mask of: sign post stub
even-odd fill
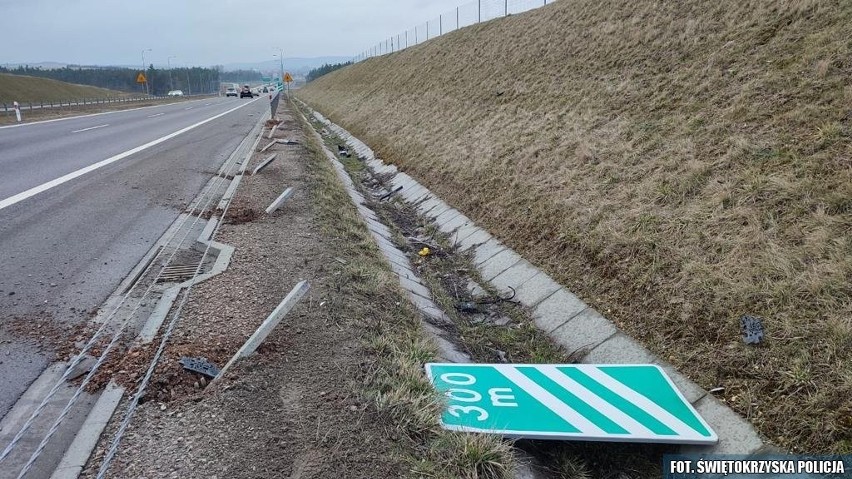
[[[693,444],[716,444],[718,436],[683,396],[662,368],[656,365],[485,364],[428,363],[426,373],[434,387],[446,397],[447,403],[441,417],[441,426],[451,430],[498,434],[513,438],[579,440],[592,441]]]

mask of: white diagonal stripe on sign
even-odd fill
[[[700,435],[700,433],[663,408],[644,396],[608,375],[598,368],[588,368],[583,370],[584,373],[605,387],[643,410],[681,436],[693,436]]]
[[[546,407],[570,424],[578,429],[585,434],[602,435],[606,434],[603,430],[533,381],[513,367],[508,365],[500,365],[495,367],[500,373]]]
[[[561,372],[554,366],[538,366],[539,371],[557,384],[576,396],[581,400],[632,434],[640,434],[644,435],[655,436],[655,433],[605,400]]]

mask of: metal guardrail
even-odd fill
[[[122,103],[129,103],[143,101],[170,99],[180,97],[162,96],[147,96],[146,97],[116,98],[84,99],[55,101],[27,102],[18,102],[20,111],[32,111],[46,109],[76,106],[103,105]],[[7,114],[15,114],[14,103],[2,102],[2,111]],[[182,95],[181,97],[199,97],[215,95],[217,93],[207,93],[191,95]]]
[[[271,119],[275,119],[276,114],[278,107],[279,102],[280,100],[281,92],[279,89],[272,98],[270,102],[271,112]]]

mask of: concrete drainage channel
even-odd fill
[[[125,393],[125,389],[111,381],[101,393],[90,393],[86,387],[100,365],[105,362],[110,348],[120,348],[130,343],[143,344],[152,342],[183,293],[193,286],[227,270],[234,248],[217,242],[213,238],[260,139],[266,114],[208,182],[200,193],[100,308],[91,325],[97,331],[89,342],[74,345],[85,353],[70,362],[57,363],[46,369],[22,396],[0,423],[1,478],[22,476],[33,477],[76,478],[86,463],[99,438]]]
[[[714,446],[680,446],[682,453],[743,454],[779,453],[778,449],[764,443],[749,423],[706,391],[679,373],[674,368],[623,333],[609,320],[585,304],[568,290],[474,223],[462,213],[448,205],[411,177],[376,158],[369,147],[343,129],[301,103],[329,135],[338,137],[356,154],[379,186],[372,201],[397,195],[418,215],[429,222],[453,243],[457,253],[469,255],[478,275],[488,288],[521,304],[530,313],[533,323],[575,361],[588,364],[615,364],[644,363],[657,364],[665,370],[686,398],[718,434],[719,442]],[[436,338],[445,359],[456,362],[470,361],[469,356],[458,350],[440,327],[445,313],[434,304],[427,288],[423,288],[422,281],[412,270],[408,256],[393,244],[394,230],[381,222],[375,212],[366,206],[365,197],[355,189],[351,178],[336,156],[326,149],[326,154],[335,166],[350,196],[367,223],[376,241],[414,303],[431,319],[425,327]]]

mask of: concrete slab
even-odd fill
[[[105,389],[87,417],[53,474],[50,479],[76,479],[89,460],[90,456],[119,403],[124,393],[125,389],[111,381]]]
[[[482,277],[485,281],[490,281],[495,277],[501,273],[522,260],[521,256],[509,249],[502,251],[478,266]]]
[[[442,204],[436,206],[424,214],[427,218],[434,219],[448,211],[453,210],[453,208],[447,204],[442,202]]]
[[[381,242],[377,241],[378,247],[382,253],[389,261],[399,263],[404,265],[408,262],[408,258],[397,248],[392,245],[387,241]]]
[[[422,186],[418,185],[409,189],[403,189],[400,193],[401,196],[409,202],[413,204],[417,203],[422,200],[431,195],[430,191]]]
[[[474,263],[478,266],[499,253],[507,249],[505,245],[504,245],[495,238],[492,238],[474,249]]]
[[[563,288],[558,290],[538,305],[533,312],[533,320],[539,328],[548,333],[553,331],[587,308],[587,305],[574,295]]]
[[[417,183],[414,179],[405,173],[401,172],[395,176],[390,182],[394,190],[402,185],[403,189],[410,187],[413,183]]]
[[[439,225],[443,224],[443,223],[452,219],[461,214],[461,212],[453,208],[450,208],[445,211],[439,215],[434,217],[434,222]]]
[[[452,363],[470,363],[472,361],[469,355],[459,350],[457,346],[444,338],[441,334],[445,333],[440,329],[428,323],[424,323],[423,327],[426,332],[430,334],[435,341],[438,349],[438,354],[440,358]]]
[[[515,300],[519,301],[526,306],[532,308],[562,287],[542,271],[538,270],[536,274],[516,288]]]
[[[511,294],[512,290],[509,288],[511,286],[516,292],[522,284],[540,272],[540,271],[527,261],[523,259],[489,281],[499,292],[504,293]]]
[[[419,296],[423,297],[427,299],[431,299],[432,297],[429,289],[424,286],[420,283],[404,277],[399,276],[400,284],[404,289]]]
[[[473,223],[469,218],[462,214],[460,214],[444,222],[438,223],[438,229],[447,234],[451,234],[460,227]]]
[[[274,153],[264,160],[259,164],[256,167],[252,172],[252,175],[256,175],[269,165],[273,161],[277,158],[277,153]]]
[[[376,232],[388,240],[392,237],[392,233],[390,229],[382,223],[378,221],[371,219],[365,219],[369,230]]]
[[[452,320],[431,300],[410,292],[408,292],[408,296],[411,301],[417,308],[427,319],[431,323],[440,326],[452,325]]]
[[[392,270],[396,274],[401,278],[404,278],[409,280],[414,281],[419,283],[420,281],[416,274],[409,268],[406,267],[395,262],[390,262],[390,266]]]
[[[589,364],[643,364],[652,363],[655,358],[647,349],[631,338],[619,332],[617,332],[592,350],[587,356],[582,359],[582,363]]]
[[[494,238],[486,231],[478,228],[475,232],[458,241],[457,246],[460,251],[465,251],[473,247],[476,247],[489,241]]]
[[[618,332],[614,325],[594,310],[590,308],[586,308],[550,333],[551,337],[570,354],[583,350],[591,350]]]
[[[284,202],[292,195],[294,191],[294,187],[289,187],[280,195],[266,208],[265,213],[270,214],[274,212],[283,205]]]
[[[449,209],[449,206],[441,200],[434,196],[430,199],[425,201],[419,205],[417,207],[418,212],[425,215],[434,208],[439,206],[443,206]]]
[[[460,227],[455,233],[452,239],[454,243],[458,244],[462,240],[475,233],[480,230],[481,230],[473,221],[469,221],[468,223]]]
[[[714,397],[709,394],[694,404],[696,411],[700,414],[716,433],[720,442],[713,446],[681,446],[681,454],[752,454],[763,447],[763,442],[750,424],[744,419]]]

